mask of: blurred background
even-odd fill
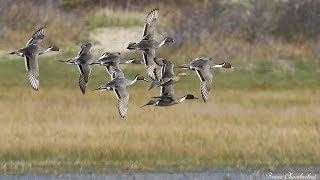
[[[0,48],[5,50],[20,47],[35,30],[44,25],[48,25],[48,34],[46,42],[65,48],[72,48],[79,47],[83,42],[93,40],[89,34],[100,28],[111,28],[118,27],[128,29],[128,33],[119,34],[104,32],[115,39],[130,38],[130,28],[134,34],[138,31],[133,27],[139,27],[139,33],[141,33],[146,14],[151,8],[160,7],[160,16],[157,24],[158,32],[162,35],[172,35],[177,41],[172,51],[179,55],[178,61],[183,61],[187,57],[192,57],[206,54],[220,58],[269,59],[313,59],[319,56],[320,48],[320,2],[316,0],[240,0],[200,0],[196,2],[189,0],[158,1],[152,0],[133,1],[129,0],[36,0],[25,1],[15,0],[1,0],[0,23],[0,37],[5,43],[1,43]],[[112,46],[103,48],[112,50]],[[127,46],[123,45],[123,50]],[[189,53],[192,48],[192,54]]]

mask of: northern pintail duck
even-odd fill
[[[11,54],[16,54],[25,58],[25,65],[27,78],[30,84],[34,90],[38,90],[39,88],[39,73],[38,56],[47,52],[52,51],[62,51],[62,50],[54,46],[49,46],[48,48],[44,48],[38,44],[40,44],[40,43],[44,38],[46,30],[46,27],[43,27],[36,31],[27,43],[25,47],[10,53]]]
[[[198,99],[198,98],[191,94],[183,95],[185,96],[179,97],[175,96],[174,93],[173,85],[170,85],[166,86],[161,86],[161,89],[160,96],[156,97],[152,97],[156,99],[151,100],[146,104],[142,106],[142,107],[150,105],[157,106],[170,106],[181,103],[182,102],[187,99]]]
[[[127,49],[132,50],[143,50],[156,49],[167,43],[169,43],[174,42],[173,38],[169,37],[165,37],[160,43],[155,40],[154,37],[155,28],[155,24],[158,18],[158,13],[159,9],[158,8],[154,8],[156,9],[152,9],[148,14],[145,23],[143,31],[142,39],[141,41],[136,43],[134,42],[130,42],[127,48]]]
[[[212,83],[212,79],[213,77],[210,71],[210,69],[215,68],[234,68],[229,62],[225,62],[220,64],[214,64],[214,63],[211,58],[203,57],[199,57],[195,59],[189,64],[185,64],[180,66],[180,68],[195,70],[200,80],[200,89],[202,97],[205,102],[207,101],[209,97],[209,93],[211,89]]]
[[[99,87],[96,89],[94,90],[104,91],[109,90],[113,90],[118,100],[118,110],[121,117],[124,118],[127,112],[128,107],[129,95],[128,91],[127,90],[127,86],[131,86],[132,85],[138,80],[149,81],[142,76],[138,74],[137,74],[133,80],[129,80],[125,78],[123,74],[118,74],[115,78],[105,85],[103,85]]]
[[[178,72],[178,73],[176,76],[173,70],[174,69],[174,65],[171,61],[161,58],[155,58],[154,60],[157,64],[161,66],[161,78],[157,81],[153,81],[151,85],[149,90],[150,90],[155,87],[164,86],[168,86],[176,83],[180,80],[180,76],[184,76],[188,75],[187,73],[183,72]]]
[[[91,64],[98,64],[104,66],[105,66],[107,72],[111,77],[114,76],[114,73],[117,73],[121,71],[119,64],[142,64],[142,62],[138,60],[133,58],[129,60],[126,59],[121,56],[121,53],[117,52],[106,52],[95,62]]]
[[[159,80],[160,78],[160,73],[157,69],[157,65],[153,60],[155,57],[155,50],[163,45],[167,43],[174,42],[173,38],[169,37],[165,37],[161,43],[157,42],[154,38],[155,28],[155,24],[157,20],[158,16],[158,11],[160,10],[156,8],[150,11],[147,16],[144,27],[141,41],[137,43],[132,42],[130,43],[129,44],[127,48],[130,50],[142,50],[142,52],[144,63],[146,67],[146,72],[149,77],[153,80]]]
[[[82,93],[85,94],[86,88],[91,71],[91,64],[95,62],[97,60],[91,51],[92,47],[92,43],[86,43],[82,45],[80,50],[75,58],[73,58],[63,61],[65,60],[59,60],[68,64],[72,64],[77,65],[80,74],[79,79],[79,86]]]

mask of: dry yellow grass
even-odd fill
[[[320,159],[319,119],[320,115],[320,92],[315,90],[289,90],[275,91],[261,90],[253,91],[231,90],[217,90],[213,92],[208,103],[200,101],[187,101],[181,104],[166,108],[152,107],[140,108],[154,92],[149,93],[146,97],[138,93],[145,92],[146,88],[141,86],[130,88],[131,97],[128,115],[125,119],[119,118],[116,106],[116,102],[113,92],[89,92],[84,97],[78,89],[73,90],[44,87],[36,93],[29,88],[25,89],[11,88],[9,92],[1,95],[0,107],[1,111],[0,120],[0,151],[1,171],[12,168],[35,166],[52,166],[60,165],[83,166],[112,165],[116,167],[137,169],[145,168],[181,166],[186,167],[202,167],[228,165],[237,166],[317,165]],[[186,91],[177,90],[177,94],[183,95]]]

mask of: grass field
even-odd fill
[[[113,92],[95,92],[91,90],[110,80],[102,67],[94,67],[86,95],[82,95],[78,86],[78,73],[76,68],[56,61],[67,56],[73,56],[74,52],[67,52],[63,54],[44,55],[40,60],[40,91],[34,92],[25,78],[24,62],[22,58],[2,55],[0,62],[0,110],[0,172],[24,172],[34,166],[48,167],[57,166],[81,167],[86,166],[105,166],[137,170],[153,170],[158,168],[173,167],[184,169],[192,169],[219,166],[255,167],[294,166],[320,166],[320,156],[320,65],[318,60],[302,61],[297,60],[248,62],[244,60],[232,60],[235,70],[215,70],[214,83],[209,102],[205,103],[201,100],[193,101],[186,101],[181,104],[167,108],[151,107],[140,108],[150,97],[158,94],[158,90],[147,91],[149,84],[141,81],[129,88],[130,96],[129,110],[125,120],[119,117]],[[176,94],[180,96],[190,93],[200,97],[198,80],[194,72],[190,72],[191,76],[183,79],[181,83],[176,85]],[[127,78],[133,78],[136,73],[144,73],[144,66],[123,66]]]

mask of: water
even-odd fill
[[[274,169],[260,168],[250,168],[245,169],[233,168],[216,168],[208,170],[201,172],[188,172],[166,173],[167,172],[159,173],[129,172],[130,173],[113,173],[103,174],[94,173],[72,174],[33,174],[11,175],[0,175],[0,179],[11,180],[48,180],[46,179],[52,180],[56,179],[67,180],[88,180],[92,179],[97,180],[102,180],[106,179],[115,180],[121,179],[119,180],[185,180],[183,179],[192,180],[252,180],[283,179],[320,179],[320,167],[314,167],[310,168],[302,167],[297,167],[293,168],[278,168]]]
[[[106,179],[115,180],[150,180],[181,180],[188,179],[192,180],[195,179],[199,180],[203,180],[222,179],[220,180],[229,179],[240,179],[238,180],[245,179],[260,179],[264,177],[257,175],[241,174],[236,174],[214,173],[175,173],[171,174],[167,173],[129,173],[127,174],[105,174],[107,175],[101,174],[75,174],[53,175],[22,175],[16,176],[12,175],[4,176],[0,176],[0,179],[13,180],[29,180],[34,179],[38,180],[57,179],[61,179],[66,180],[64,179],[91,180],[89,179],[96,180],[102,180]]]

